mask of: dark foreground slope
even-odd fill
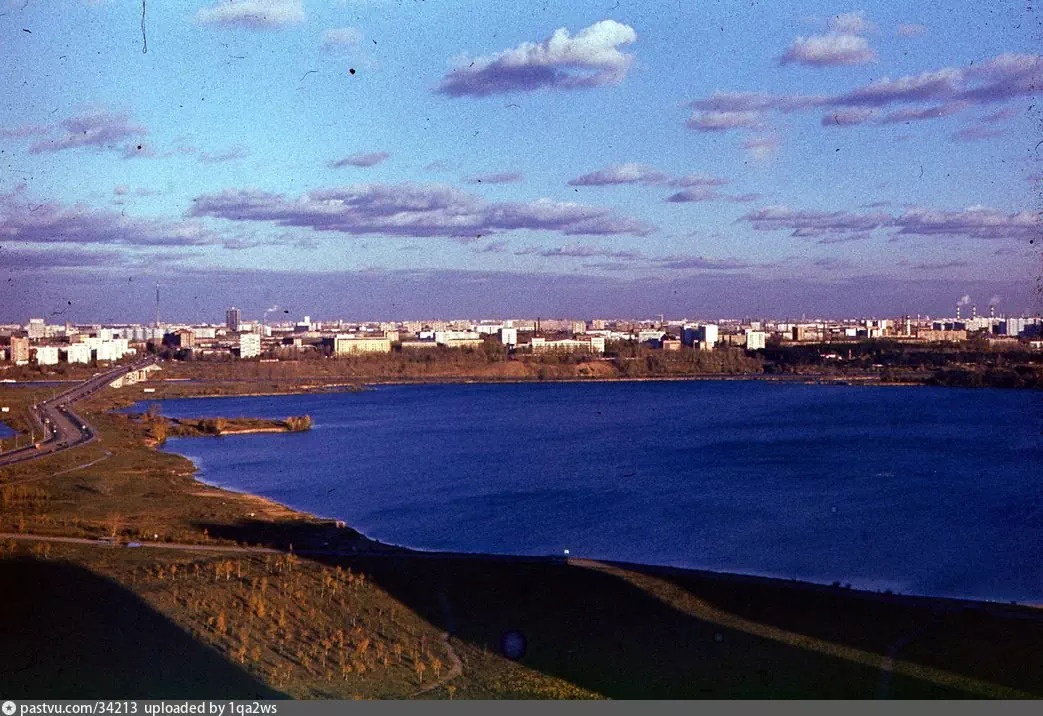
[[[0,592],[3,596],[3,607],[0,611],[0,684],[5,698],[102,698],[125,697],[148,698],[280,698],[280,694],[193,637],[120,584],[73,564],[22,558],[0,561]]]

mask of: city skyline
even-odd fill
[[[1037,97],[1043,70],[1036,48],[1038,25],[1021,5],[958,9],[815,3],[795,10],[757,5],[716,9],[582,3],[560,8],[465,3],[449,8],[365,0],[323,4],[291,0],[193,1],[143,8],[104,0],[49,6],[5,1],[0,25],[11,60],[0,68],[0,85],[12,89],[0,107],[0,322],[44,314],[48,321],[151,321],[155,283],[164,286],[163,321],[208,321],[233,304],[254,316],[276,303],[295,313],[387,320],[440,316],[755,315],[771,316],[950,315],[961,296],[1011,315],[1039,311],[1038,208]]]

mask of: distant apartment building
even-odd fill
[[[196,345],[196,338],[195,334],[192,330],[182,329],[170,334],[172,340],[170,342],[171,345],[184,349],[193,349]]]
[[[12,336],[10,344],[10,361],[16,365],[25,365],[29,363],[30,357],[30,342],[28,338],[24,337],[18,337]]]
[[[94,350],[95,356],[98,361],[117,361],[121,356],[118,351],[117,346],[112,341],[96,341]]]
[[[38,365],[57,365],[59,361],[59,352],[57,346],[40,346],[35,349],[36,357],[36,361]]]
[[[95,358],[100,361],[115,361],[120,359],[128,353],[132,352],[129,346],[129,341],[124,338],[106,339],[99,336],[88,336],[80,340],[95,353]]]
[[[500,329],[499,334],[500,341],[503,345],[513,347],[517,345],[518,341],[518,332],[517,328],[509,327],[504,327]]]
[[[791,334],[792,340],[798,342],[818,340],[818,332],[816,326],[801,324],[793,325]]]
[[[216,339],[216,328],[209,326],[195,326],[191,330],[196,340],[203,339]]]
[[[66,349],[66,361],[71,364],[77,363],[88,364],[91,360],[91,348],[85,343],[77,343],[69,345]]]
[[[605,349],[605,339],[601,336],[585,335],[581,337],[568,338],[553,340],[549,340],[541,336],[534,336],[529,344],[534,354],[555,352],[570,353],[584,352],[602,354]]]
[[[436,343],[448,347],[457,348],[476,347],[481,345],[483,341],[479,333],[471,331],[447,331],[436,331],[433,336]]]
[[[701,324],[694,330],[694,339],[693,344],[701,350],[713,350],[719,341],[719,326],[716,324]]]
[[[255,357],[259,356],[261,352],[261,336],[257,333],[242,333],[239,338],[239,357],[243,359]]]
[[[229,332],[239,332],[241,320],[241,312],[238,308],[232,307],[226,311],[226,327]]]
[[[703,350],[712,350],[719,341],[719,326],[716,324],[684,324],[681,333],[681,339],[686,345],[690,345]]]
[[[46,335],[46,325],[44,319],[40,318],[30,318],[29,322],[26,328],[29,340],[38,340],[43,339]]]
[[[126,337],[135,342],[143,342],[157,339],[161,339],[164,334],[164,329],[158,327],[134,325],[127,333],[129,334]]]
[[[746,340],[746,350],[762,350],[766,348],[766,332],[755,330],[745,330]]]
[[[1038,319],[1019,317],[1012,317],[999,320],[996,325],[996,333],[1000,335],[1011,336],[1020,336],[1029,333],[1033,333]]]
[[[399,342],[400,348],[404,351],[423,350],[434,349],[440,346],[432,340],[407,340]]]
[[[959,342],[967,339],[967,330],[920,330],[917,334],[917,338],[922,341],[929,342]]]
[[[390,353],[392,341],[386,334],[381,336],[360,334],[356,335],[338,334],[333,339],[333,355],[347,355],[373,353]]]
[[[578,335],[586,333],[587,329],[586,321],[571,321],[571,331],[574,335]]]
[[[654,329],[645,329],[637,331],[637,342],[641,344],[646,344],[653,347],[659,347],[661,340],[665,334],[662,330]]]

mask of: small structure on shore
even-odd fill
[[[158,365],[150,364],[141,368],[130,371],[112,381],[109,385],[113,388],[120,388],[126,386],[133,385],[148,380],[149,373],[161,369]]]

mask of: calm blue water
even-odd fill
[[[567,547],[573,555],[786,577],[919,594],[1043,602],[1043,394],[1025,391],[825,386],[720,381],[706,382],[389,386],[365,393],[162,401],[163,414],[176,417],[312,415],[315,429],[308,433],[169,440],[166,448],[194,459],[207,482],[264,496],[350,524],[371,537],[415,548],[513,554],[560,554]]]

